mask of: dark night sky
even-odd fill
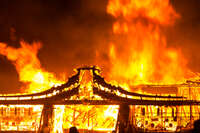
[[[40,0],[42,1],[34,0],[0,0],[0,42],[5,42],[14,47],[18,47],[21,39],[30,42],[35,41],[39,41],[43,43],[43,46],[38,55],[42,65],[47,71],[58,73],[64,72],[71,73],[72,69],[80,65],[90,64],[94,64],[95,56],[95,49],[98,49],[102,45],[106,46],[108,44],[114,18],[106,13],[107,0]],[[177,20],[173,27],[169,27],[165,30],[167,37],[168,44],[172,45],[174,47],[180,47],[182,50],[184,55],[189,61],[188,65],[194,72],[200,72],[200,55],[198,51],[200,51],[200,47],[199,43],[200,37],[200,0],[173,0],[171,2],[176,10],[181,16],[181,18]],[[4,57],[0,55],[0,92],[15,92],[19,91],[20,83],[18,80],[18,76],[14,66]],[[16,31],[15,33],[16,39],[11,39],[10,35],[12,28]],[[107,58],[105,55],[105,61]]]

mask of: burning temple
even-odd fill
[[[0,72],[0,132],[6,132],[69,133],[72,129],[76,129],[81,133],[89,132],[90,133],[124,133],[189,132],[196,129],[197,122],[200,121],[200,62],[199,45],[200,21],[199,8],[200,2],[183,0],[179,1],[174,0],[68,0],[50,1],[44,0],[38,1],[0,0]],[[77,68],[74,75],[69,77],[72,68]]]
[[[122,87],[107,83],[100,74],[100,70],[96,67],[84,67],[76,69],[76,75],[69,78],[67,82],[38,93],[14,95],[0,95],[0,126],[0,131],[11,131],[18,132],[22,131],[35,132],[69,132],[70,127],[76,127],[81,132],[89,131],[94,132],[117,132],[121,133],[128,132],[169,132],[188,131],[192,129],[194,121],[199,119],[200,115],[199,108],[200,101],[194,97],[195,90],[200,87],[198,82],[187,81],[187,83],[171,85],[146,85],[134,86],[143,90],[147,90],[152,88],[159,89],[164,89],[169,88],[178,90],[176,94],[172,93],[167,95],[142,93],[128,91]],[[187,91],[188,96],[184,95]]]

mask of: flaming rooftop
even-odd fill
[[[129,92],[123,89],[119,86],[108,84],[99,74],[99,70],[95,67],[85,67],[77,69],[77,74],[76,74],[67,80],[69,81],[61,85],[38,93],[15,95],[0,95],[0,103],[2,104],[11,105],[7,107],[2,105],[1,108],[1,116],[3,120],[1,124],[1,130],[30,130],[30,126],[34,130],[41,132],[47,129],[52,132],[63,132],[63,129],[68,129],[72,126],[76,126],[80,129],[89,130],[103,130],[103,131],[120,130],[122,124],[128,125],[138,130],[143,129],[152,131],[157,130],[175,131],[179,130],[177,122],[181,121],[180,116],[185,116],[187,121],[185,124],[192,124],[192,118],[197,119],[199,114],[196,114],[199,110],[200,101],[181,96],[172,96],[141,94],[134,92]],[[173,87],[180,87],[198,89],[200,84],[192,82],[192,83],[183,84],[174,86]],[[165,117],[165,120],[172,119],[167,123],[172,126],[162,125],[162,117]],[[151,118],[151,123],[146,123],[142,120],[143,116],[146,120]],[[87,70],[92,74],[92,79],[88,80]],[[147,87],[162,88],[163,86],[154,86],[152,85]],[[145,117],[145,110],[147,110],[149,118]],[[178,125],[189,128],[182,123]],[[26,111],[28,113],[23,113],[23,117],[27,119],[22,118],[22,112]],[[37,104],[37,106],[31,106],[31,104]],[[21,106],[12,104],[22,104]],[[39,113],[41,113],[41,118],[39,117]],[[166,116],[162,114],[166,112]],[[9,125],[8,121],[13,125]],[[164,86],[165,87],[172,87],[172,86]],[[43,105],[43,107],[38,105],[39,104]],[[12,116],[12,119],[7,116]],[[28,116],[33,115],[31,118]],[[148,111],[150,108],[151,112]],[[25,123],[21,121],[26,121]]]
[[[76,40],[72,42],[73,46],[65,45],[65,51],[59,53],[63,64],[73,66],[83,66],[79,64],[94,64],[104,69],[101,77],[100,70],[96,67],[81,67],[75,70],[77,73],[66,81],[67,70],[64,70],[59,76],[43,68],[38,57],[39,50],[43,47],[41,42],[34,42],[30,44],[26,41],[16,41],[15,29],[12,27],[10,31],[10,38],[12,45],[9,43],[0,42],[0,55],[2,55],[14,65],[19,76],[20,88],[21,93],[17,94],[0,94],[0,130],[13,130],[17,131],[28,130],[41,131],[48,130],[52,132],[66,132],[71,126],[75,126],[79,129],[101,131],[116,131],[123,132],[122,126],[130,127],[136,130],[141,131],[147,130],[151,132],[158,130],[167,131],[178,131],[182,129],[191,128],[194,121],[200,117],[199,107],[200,93],[199,94],[200,82],[199,73],[192,71],[188,66],[188,61],[183,52],[178,46],[174,47],[169,42],[164,31],[165,28],[172,27],[181,16],[173,7],[169,0],[148,0],[144,1],[138,0],[108,0],[106,4],[106,13],[111,18],[113,24],[108,37],[104,30],[100,35],[106,37],[106,41],[99,37],[100,32],[95,31],[95,37],[91,36],[89,31],[93,24],[87,24],[86,30],[82,33],[78,30],[77,34],[73,34],[75,29],[80,29],[78,25],[72,30],[68,29],[71,38]],[[79,50],[75,49],[77,38],[78,34],[85,35],[89,39],[87,47],[82,44],[84,39],[80,39],[81,45],[78,46]],[[53,47],[53,52],[47,52],[47,56],[52,57],[51,54],[55,52],[60,47],[58,38]],[[56,39],[61,33],[56,31],[56,36],[49,36]],[[19,43],[19,47],[14,47],[13,41]],[[86,52],[87,61],[83,60],[85,50]],[[82,21],[79,20],[77,24],[81,25]],[[94,46],[90,43],[95,40]],[[69,35],[63,34],[64,38]],[[69,16],[79,16],[74,14]],[[73,57],[73,61],[68,59]],[[105,24],[98,23],[100,26]],[[52,14],[49,19],[52,20]],[[77,64],[76,60],[80,61]],[[45,23],[43,26],[49,24]]]

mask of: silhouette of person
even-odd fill
[[[71,127],[69,131],[69,133],[79,133],[76,127]]]
[[[200,118],[198,121],[197,119],[194,123],[194,130],[193,128],[192,133],[200,133]]]

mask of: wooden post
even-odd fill
[[[123,133],[126,131],[124,131],[126,127],[127,125],[128,127],[129,121],[129,114],[130,110],[129,105],[121,104],[123,105],[120,105],[118,118],[119,124],[119,133]]]
[[[46,103],[43,107],[43,109],[41,117],[41,124],[39,129],[39,133],[50,133],[50,131],[53,125],[52,124],[53,120],[52,122],[53,110],[53,105],[47,104]]]
[[[190,123],[191,121],[193,116],[191,115],[193,115],[192,112],[192,106],[190,104]],[[190,100],[192,100],[192,96],[191,87],[189,85],[189,94]]]

